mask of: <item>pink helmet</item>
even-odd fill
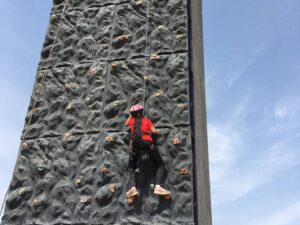
[[[130,112],[135,112],[143,109],[143,106],[138,104],[135,105],[134,105],[130,108]]]

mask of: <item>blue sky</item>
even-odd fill
[[[300,80],[299,45],[300,27],[300,0],[218,0],[203,0],[204,40],[209,147],[213,214],[214,225],[300,225],[300,219],[300,146],[300,98],[299,94]],[[51,4],[50,0],[13,1],[3,0],[0,4],[0,148],[0,199],[1,203],[11,178],[12,172],[16,160],[21,132],[31,93],[40,53],[47,27]]]

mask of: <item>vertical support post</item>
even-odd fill
[[[203,49],[202,11],[202,0],[189,0],[189,34],[190,68],[190,74],[192,90],[190,91],[192,103],[191,112],[192,113],[194,156],[194,172],[195,198],[194,200],[196,204],[195,216],[196,224],[201,225],[212,225],[211,206],[210,187],[208,154],[207,131],[206,109],[205,94],[204,64]]]

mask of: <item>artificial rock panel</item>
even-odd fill
[[[22,136],[21,149],[7,199],[2,225],[45,224],[177,224],[194,224],[194,196],[190,116],[188,39],[187,24],[187,0],[151,0],[147,1],[121,0],[54,0],[49,25],[44,44]],[[143,153],[136,172],[138,187],[140,194],[134,204],[128,205],[125,194],[128,188],[128,134],[124,124],[130,105],[144,103],[146,114],[155,124],[161,134],[154,138],[165,165],[166,171],[164,184],[172,193],[172,199],[168,200],[154,196],[149,187],[155,181],[155,167],[147,154]]]

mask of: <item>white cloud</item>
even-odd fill
[[[214,205],[230,201],[234,201],[254,190],[275,179],[279,174],[292,168],[300,163],[300,153],[297,149],[300,138],[300,132],[287,133],[287,135],[275,136],[266,132],[264,137],[257,137],[257,133],[265,129],[269,129],[273,124],[265,123],[263,118],[258,119],[255,124],[250,124],[245,121],[247,116],[252,111],[258,110],[254,103],[253,105],[249,95],[240,98],[240,102],[233,109],[225,122],[221,123],[208,123],[208,133],[210,160],[211,181],[212,189],[212,198]],[[262,141],[263,138],[268,139],[264,146],[257,142]],[[257,125],[262,121],[264,121],[258,128]],[[250,110],[248,105],[253,106]],[[245,123],[245,126],[240,124]]]
[[[287,113],[288,111],[286,106],[277,106],[274,110],[274,116],[279,119],[285,118],[287,115]]]
[[[280,211],[268,216],[264,216],[264,218],[257,219],[250,222],[249,225],[292,225],[300,224],[300,201],[297,202],[285,208]]]
[[[242,146],[251,145],[251,140],[248,140],[232,129],[227,128],[225,132],[223,127],[209,124],[208,129],[211,173],[212,197],[214,204],[217,204],[230,201],[234,201],[250,192],[251,191],[275,179],[277,175],[299,164],[300,164],[300,154],[292,143],[300,138],[300,133],[295,134],[287,138],[276,141],[266,149],[256,149],[248,160],[243,159],[243,155],[246,153]]]

